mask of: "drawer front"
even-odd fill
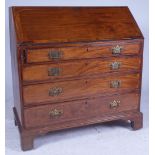
[[[141,59],[138,57],[121,58],[117,57],[118,58],[112,58],[108,60],[98,59],[100,60],[91,60],[93,61],[87,60],[83,60],[70,62],[58,63],[53,64],[39,65],[27,66],[23,68],[23,80],[27,82],[40,81],[47,80],[52,80],[56,79],[73,77],[86,76],[101,74],[102,74],[115,71],[125,71],[138,70],[140,69],[140,65]]]
[[[102,78],[86,79],[69,81],[50,83],[24,86],[23,88],[23,92],[24,104],[27,105],[32,104],[36,104],[38,105],[39,103],[43,104],[49,102],[60,102],[65,100],[69,100],[96,95],[101,95],[105,94],[123,92],[127,90],[139,88],[139,74],[130,74],[132,75],[120,76],[112,76],[114,77],[109,76]]]
[[[106,114],[110,114],[124,111],[135,110],[138,108],[139,100],[139,94],[127,94],[123,95],[115,95],[111,97],[105,98],[102,97],[93,99],[81,100],[77,101],[67,102],[56,104],[47,105],[34,107],[32,108],[28,108],[24,110],[25,122],[25,124],[26,128],[42,126],[55,124],[56,126],[60,123],[67,122],[80,119],[85,119],[93,117],[100,117]]]
[[[126,55],[139,54],[140,50],[140,43],[126,44],[119,44],[119,43],[117,44],[110,45],[104,46],[99,46],[81,47],[72,47],[56,48],[52,48],[34,49],[29,49],[28,48],[26,56],[27,55],[26,59],[27,63],[42,62],[52,61],[63,60],[89,58],[94,58],[111,56]]]

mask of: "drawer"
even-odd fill
[[[36,104],[43,104],[49,102],[60,102],[75,99],[93,96],[99,95],[112,94],[112,93],[125,92],[123,91],[139,88],[139,74],[129,74],[131,75],[119,76],[109,76],[105,77],[89,79],[75,80],[69,81],[57,82],[41,84],[33,85],[28,85],[23,87],[23,93],[24,103],[25,105]]]
[[[87,46],[79,47],[69,47],[55,48],[51,48],[33,49],[28,49],[26,53],[26,61],[27,63],[44,62],[60,60],[80,59],[85,58],[93,58],[102,57],[113,56],[124,55],[128,55],[139,54],[140,50],[140,43],[125,43],[127,44],[121,43],[117,43],[119,44],[114,43],[113,45],[97,46],[93,46],[85,47]]]
[[[140,68],[141,60],[139,57],[135,57],[121,58],[117,57],[115,58],[106,59],[90,60],[83,60],[68,62],[64,62],[51,64],[35,65],[27,65],[27,66],[23,68],[23,80],[26,82],[41,81],[45,80],[46,81],[57,79],[73,77],[88,76],[100,74],[102,74],[115,71],[130,71],[139,70]]]
[[[46,105],[29,108],[26,108],[24,111],[25,124],[26,128],[36,127],[41,126],[63,123],[67,123],[70,121],[72,121],[80,119],[86,119],[94,117],[99,117],[100,118],[106,114],[111,115],[109,114],[125,111],[133,110],[137,110],[138,109],[139,99],[139,94],[135,94],[115,95],[111,97],[104,98],[102,97],[93,99],[81,100],[77,101],[67,102],[56,104]]]

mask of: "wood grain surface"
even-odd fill
[[[135,42],[129,43],[122,41],[118,42],[113,42],[109,43],[112,45],[104,45],[104,43],[100,44],[97,43],[93,46],[89,46],[89,45],[81,47],[68,47],[52,48],[32,49],[28,49],[26,53],[26,63],[45,62],[55,62],[59,60],[71,60],[89,58],[101,58],[110,56],[129,55],[140,54],[140,42]],[[49,58],[49,52],[61,52],[61,55],[59,59],[53,59]],[[117,55],[112,54],[112,49],[117,46],[118,44],[121,48],[122,47],[121,53]]]
[[[109,40],[128,39],[139,38],[143,38],[143,37],[135,21],[127,7],[13,7],[13,12],[15,24],[17,39],[17,43],[40,43],[63,42],[76,42],[89,41]]]
[[[76,80],[60,82],[49,83],[34,85],[24,86],[23,89],[24,104],[27,105],[35,105],[44,104],[48,102],[60,102],[70,99],[78,99],[84,97],[91,97],[97,95],[109,94],[123,92],[126,90],[130,90],[131,89],[133,90],[138,88],[139,86],[139,74],[130,74],[132,75],[121,76],[117,76],[111,77],[111,76],[104,78],[84,79],[80,80]],[[62,93],[61,93],[57,96],[50,96],[49,93],[50,89],[54,89],[52,88],[60,88],[62,89]],[[111,82],[118,80],[121,82],[120,88],[111,88]]]
[[[82,76],[86,76],[89,78],[90,76],[99,75],[112,72],[135,71],[141,70],[140,69],[141,59],[138,57],[128,57],[124,58],[116,57],[117,58],[103,59],[84,60],[65,62],[62,63],[60,62],[52,64],[33,65],[27,66],[23,68],[23,73],[22,75],[24,82],[28,82],[47,81],[52,81],[56,79],[60,79],[67,78],[73,77],[71,78]],[[119,63],[119,68],[117,69],[112,68],[112,64],[116,62],[117,63]],[[54,71],[53,72],[54,69],[57,70],[56,74],[53,73]],[[51,73],[52,73],[54,74],[48,74]]]
[[[135,94],[115,95],[113,97],[105,98],[102,97],[100,98],[91,99],[75,101],[49,105],[39,106],[33,108],[29,108],[24,110],[25,121],[25,125],[27,128],[32,127],[44,126],[45,125],[47,126],[51,124],[59,124],[63,122],[66,122],[75,120],[84,119],[92,117],[99,117],[108,113],[108,114],[117,113],[123,111],[136,110],[138,107],[139,94],[133,93]],[[63,114],[59,117],[50,117],[50,112],[54,110],[58,110],[63,111]],[[119,106],[115,108],[110,108],[110,104],[115,101],[119,101]],[[131,99],[129,101],[128,97],[129,98]]]

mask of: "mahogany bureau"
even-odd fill
[[[143,44],[143,36],[138,27],[132,15],[127,7],[10,7],[10,14],[11,53],[12,62],[14,101],[14,110],[15,123],[19,128],[21,140],[21,146],[23,150],[28,150],[33,148],[33,141],[35,137],[49,132],[64,129],[109,121],[118,120],[128,121],[134,130],[142,128],[142,114],[140,111],[140,105],[142,70]]]

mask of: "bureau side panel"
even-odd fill
[[[12,13],[12,9],[10,7],[9,9],[9,13],[10,35],[10,46],[11,58],[12,74],[13,91],[14,101],[14,106],[16,110],[18,117],[19,120],[22,125],[22,114],[21,110],[22,110],[21,104],[20,91],[20,82],[19,71],[20,67],[18,66],[20,66],[18,62],[19,56],[18,57],[19,49],[18,47],[17,49],[16,41],[16,37],[15,33],[13,17]]]
[[[140,77],[139,82],[140,80],[140,86],[139,87],[140,91],[139,104],[139,112],[141,107],[140,104],[141,106],[141,99],[142,85],[142,80],[143,66],[143,57],[144,43],[144,39],[141,39],[141,45],[140,52],[142,53],[141,56],[141,64],[140,73]]]

